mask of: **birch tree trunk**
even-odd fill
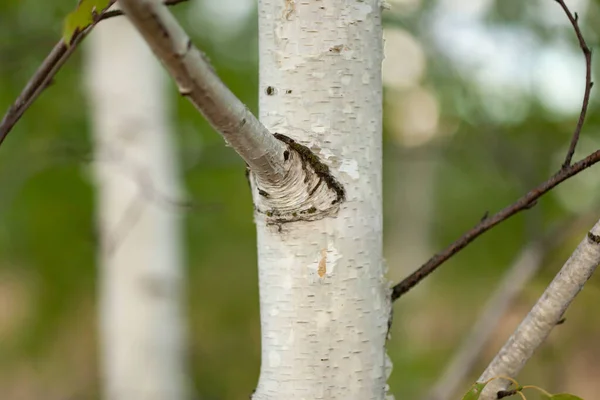
[[[386,398],[386,381],[391,369],[384,349],[391,305],[382,257],[382,83],[381,77],[382,49],[381,9],[379,0],[354,1],[346,0],[329,0],[305,2],[290,0],[259,0],[260,120],[271,132],[285,135],[311,150],[325,165],[344,188],[344,199],[336,212],[322,213],[337,201],[318,199],[319,193],[329,182],[315,181],[308,195],[314,208],[303,209],[304,195],[278,196],[277,188],[270,188],[258,181],[254,182],[255,219],[258,235],[261,322],[262,332],[262,362],[259,382],[253,400],[335,399],[378,400]],[[300,182],[309,180],[307,169],[308,158],[296,179]],[[283,208],[289,218],[275,219]],[[302,152],[302,148],[288,140],[289,146]],[[298,190],[305,190],[302,184],[297,184]]]
[[[126,18],[114,18],[99,25],[90,37],[90,47],[87,54],[86,77],[92,113],[95,144],[95,172],[98,188],[98,220],[101,244],[100,265],[100,327],[102,390],[106,400],[182,400],[188,398],[184,354],[184,335],[182,309],[182,263],[180,251],[180,218],[174,203],[180,192],[167,113],[168,98],[161,68],[146,44]]]

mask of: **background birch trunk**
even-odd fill
[[[115,18],[104,22],[91,34],[86,66],[87,81],[91,103],[95,144],[95,169],[98,191],[97,215],[101,241],[99,302],[102,390],[106,400],[182,400],[188,398],[186,376],[182,301],[182,264],[180,248],[180,216],[175,204],[180,193],[167,109],[168,97],[161,67],[145,43],[126,18]]]
[[[269,223],[269,218],[258,210],[255,215],[258,237],[261,323],[262,333],[262,362],[259,382],[253,400],[274,399],[384,399],[386,395],[386,379],[391,369],[384,349],[390,309],[388,284],[384,276],[382,253],[382,85],[381,77],[382,49],[381,9],[378,0],[359,2],[340,0],[305,2],[262,0],[259,4],[260,121],[272,132],[286,135],[306,146],[328,166],[333,176],[344,186],[346,200],[335,215],[311,221],[302,220],[278,225]],[[268,208],[270,199],[260,194],[255,186],[254,199],[257,210]],[[287,207],[298,207],[293,197],[289,197]]]

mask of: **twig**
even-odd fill
[[[587,234],[539,299],[536,304],[486,369],[478,381],[485,381],[496,376],[504,376],[513,377],[517,375],[536,350],[545,340],[555,326],[561,321],[568,307],[598,266],[600,262],[600,220],[595,225]],[[480,400],[491,400],[497,398],[495,393],[507,387],[499,379],[487,385],[482,394]]]
[[[98,15],[94,23],[82,30],[74,34],[71,45],[67,46],[62,38],[60,39],[36,71],[14,103],[8,109],[0,123],[0,145],[3,143],[6,137],[25,112],[39,96],[50,84],[55,76],[81,42],[89,33],[98,22],[121,14],[115,14],[115,11],[108,11],[108,7],[104,12]],[[172,6],[188,0],[168,0],[164,3]],[[117,1],[111,0],[109,8]]]
[[[563,168],[570,166],[579,138],[585,119],[589,102],[591,90],[593,86],[593,82],[591,80],[591,67],[592,53],[585,40],[579,26],[577,13],[572,14],[571,12],[564,2],[564,0],[555,0],[562,8],[567,16],[572,25],[585,58],[586,70],[585,89],[582,106],[578,122],[573,133],[571,141],[565,160],[563,164]]]
[[[14,103],[11,105],[0,123],[0,144],[2,144],[8,134],[26,111],[37,98],[45,88],[47,88],[58,71],[67,60],[81,41],[90,32],[91,26],[82,31],[75,34],[72,45],[68,48],[62,39],[55,45],[53,49],[34,74]]]
[[[475,239],[488,230],[523,210],[529,209],[537,204],[537,200],[549,191],[567,179],[600,161],[600,150],[589,155],[575,164],[571,164],[571,159],[582,127],[585,120],[592,84],[591,79],[591,53],[582,36],[577,21],[577,17],[573,17],[562,0],[556,0],[563,8],[572,22],[581,46],[586,56],[586,62],[588,66],[586,74],[586,89],[578,124],[573,135],[569,152],[565,161],[560,170],[550,178],[533,189],[512,204],[506,207],[491,217],[487,217],[480,222],[441,252],[435,255],[414,272],[402,281],[394,286],[392,292],[392,301],[396,300],[420,282],[450,258],[463,249]]]
[[[521,211],[531,208],[539,198],[558,185],[566,180],[600,161],[600,149],[580,161],[566,168],[562,169],[549,179],[530,191],[525,195],[509,206],[503,209],[491,217],[485,219],[476,225],[457,240],[441,252],[435,255],[417,270],[402,281],[393,287],[392,296],[392,300],[395,301],[435,270],[446,261],[465,247],[475,239],[488,230]]]
[[[520,294],[542,265],[547,253],[564,242],[576,232],[580,232],[583,224],[589,225],[589,221],[596,216],[597,212],[590,212],[583,214],[574,220],[570,218],[562,222],[538,239],[525,246],[516,258],[514,262],[481,311],[480,316],[461,346],[446,367],[444,372],[438,382],[432,388],[427,398],[429,400],[448,400],[453,399],[455,394],[478,360],[485,345],[496,331],[499,321],[503,317],[515,298]]]

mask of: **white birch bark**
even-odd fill
[[[115,18],[101,23],[91,35],[86,61],[86,80],[92,113],[95,151],[94,169],[98,190],[98,222],[101,242],[99,299],[102,389],[104,400],[188,400],[186,375],[182,305],[182,261],[180,251],[180,217],[176,206],[172,204],[180,193],[168,116],[166,84],[159,63],[126,18]]]
[[[261,374],[253,400],[339,399],[350,400],[385,399],[386,381],[390,369],[384,349],[390,309],[389,293],[382,260],[382,89],[381,74],[382,52],[381,10],[378,0],[357,1],[333,0],[302,2],[291,0],[260,0],[259,5],[260,90],[260,120],[272,132],[286,135],[308,147],[329,167],[332,174],[345,188],[345,200],[334,213],[321,213],[331,202],[314,200],[319,216],[312,221],[304,221],[302,215],[294,222],[278,224],[276,216],[281,209],[287,216],[303,209],[304,195],[279,196],[278,188],[254,187],[258,239],[262,348]],[[302,193],[307,190],[301,183],[296,189]]]

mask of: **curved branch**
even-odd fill
[[[120,0],[119,3],[124,12],[145,39],[157,57],[163,64],[177,83],[181,95],[187,97],[244,160],[259,179],[272,183],[280,182],[285,175],[284,158],[285,145],[271,134],[246,107],[220,80],[204,56],[193,44],[183,29],[165,5],[159,0]]]

